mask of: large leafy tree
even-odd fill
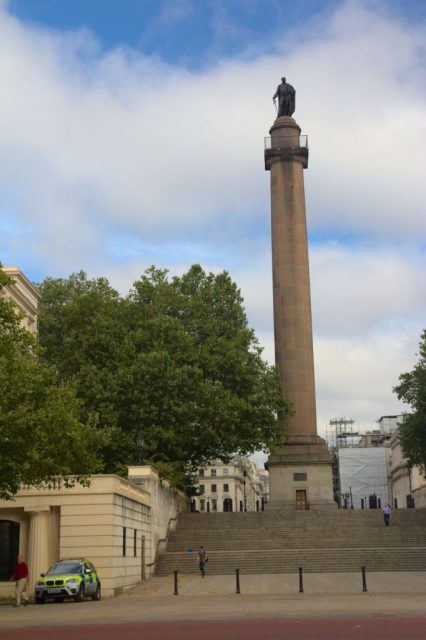
[[[61,475],[69,486],[77,481],[83,483],[88,481],[87,475],[99,469],[97,454],[100,439],[94,428],[88,424],[83,424],[80,419],[80,404],[70,386],[59,382],[56,369],[40,360],[39,348],[32,336],[20,326],[20,318],[13,303],[0,295],[0,499],[11,499],[21,484],[40,486]],[[13,282],[0,268],[0,290]]]
[[[410,466],[419,465],[426,469],[426,331],[423,331],[419,346],[419,358],[417,363],[411,372],[401,374],[399,378],[399,383],[394,389],[399,399],[411,406],[412,412],[405,415],[404,420],[399,429],[399,435],[402,448]]]
[[[253,331],[248,326],[240,292],[227,273],[205,273],[199,265],[194,265],[182,277],[169,278],[167,271],[151,268],[136,282],[128,295],[122,299],[104,279],[88,280],[84,273],[75,274],[65,280],[46,279],[41,286],[40,338],[46,350],[46,357],[58,367],[64,379],[73,381],[88,413],[96,410],[99,428],[107,427],[115,434],[104,452],[106,470],[121,472],[126,464],[138,462],[141,455],[170,477],[180,480],[187,471],[218,457],[225,458],[235,452],[247,454],[260,449],[266,450],[282,436],[276,413],[286,412],[276,371],[265,363]]]

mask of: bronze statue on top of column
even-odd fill
[[[295,91],[294,87],[286,82],[286,78],[284,76],[280,85],[278,85],[277,89],[273,97],[274,104],[277,97],[278,99],[278,108],[277,117],[286,116],[292,116],[295,110]]]

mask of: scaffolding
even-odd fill
[[[383,445],[390,436],[382,433],[378,430],[371,430],[366,433],[362,433],[355,428],[355,421],[350,418],[343,417],[331,419],[327,425],[326,438],[332,458],[333,480],[333,489],[335,501],[345,508],[372,508],[372,497],[376,499],[376,507],[388,499],[386,464],[386,452]]]
[[[334,451],[344,447],[350,447],[357,446],[361,437],[360,433],[354,430],[355,421],[350,418],[343,417],[341,418],[335,418],[330,420],[326,432],[326,439],[331,450]]]

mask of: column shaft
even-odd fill
[[[30,588],[33,589],[34,583],[38,578],[40,574],[48,569],[48,542],[49,538],[48,533],[48,518],[50,509],[48,508],[45,510],[30,511],[30,522],[28,548],[28,559],[30,578]]]

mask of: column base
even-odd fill
[[[267,506],[267,510],[286,510],[290,511],[312,509],[336,509],[337,505],[333,499],[332,462],[328,449],[324,440],[317,435],[290,435],[283,446],[274,448],[271,452],[266,466],[269,472],[269,485],[270,497]]]

